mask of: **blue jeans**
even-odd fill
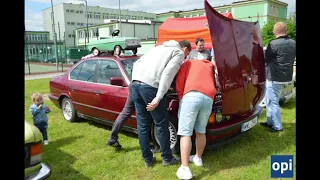
[[[159,141],[161,154],[163,161],[169,161],[173,158],[170,147],[170,142],[168,126],[169,126],[168,113],[167,109],[168,105],[166,97],[165,97],[160,101],[158,106],[152,111],[147,111],[146,108],[147,104],[152,102],[156,95],[158,89],[148,85],[144,83],[133,81],[132,84],[132,99],[135,105],[137,122],[138,131],[138,135],[140,147],[145,162],[150,163],[153,159],[153,155],[150,149],[150,136],[152,119],[157,129],[157,136]]]
[[[267,80],[266,83],[266,105],[267,119],[267,123],[270,125],[272,125],[272,128],[276,130],[280,130],[283,128],[282,125],[281,118],[279,101],[280,99],[280,93],[283,86],[282,84],[276,84],[271,81]]]
[[[33,124],[40,130],[41,134],[42,132],[43,140],[48,140],[47,130],[48,126],[48,124],[43,122],[41,123],[37,124]]]
[[[206,133],[206,127],[208,123],[208,121],[212,111],[213,100],[211,98],[204,94],[200,92],[194,91],[190,91],[184,95],[181,101],[180,100],[180,105],[178,115],[179,119],[178,124],[178,135],[185,136],[192,136],[194,129],[197,133],[204,134]]]

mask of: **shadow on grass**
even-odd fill
[[[241,167],[250,166],[257,164],[261,161],[265,160],[270,158],[273,154],[281,152],[285,149],[290,146],[295,145],[296,129],[296,123],[283,123],[284,131],[279,133],[269,133],[267,128],[263,127],[258,124],[257,127],[251,130],[244,136],[236,142],[231,144],[226,145],[214,150],[205,150],[203,155],[204,167],[208,171],[203,171],[200,175],[193,178],[194,180],[201,179],[205,177],[227,169],[237,168]]]
[[[98,122],[93,121],[84,119],[81,118],[80,120],[75,123],[88,123],[86,124],[92,125],[98,128],[101,128],[110,132],[110,134],[112,130],[112,126],[108,125],[102,124]],[[137,138],[138,138],[138,135],[135,133],[127,131],[123,129],[119,131],[119,135],[120,133],[128,137]],[[107,139],[110,138],[106,136]]]
[[[287,109],[291,109],[296,108],[296,99],[294,98],[292,99],[288,102],[281,105],[282,108]]]
[[[59,149],[63,146],[71,143],[80,138],[82,138],[82,136],[73,136],[75,137],[71,137],[59,139],[55,141],[50,141],[48,145],[44,147],[44,156],[43,161],[49,166],[50,166],[52,173],[49,179],[73,179],[90,180],[90,179],[74,169],[70,166],[76,161],[76,157],[73,156]]]

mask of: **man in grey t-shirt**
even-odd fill
[[[196,45],[196,49],[191,51],[189,55],[188,59],[205,60],[205,59],[211,61],[211,57],[210,52],[209,50],[204,49],[204,43],[205,43],[203,39],[201,38],[197,38],[195,42]]]

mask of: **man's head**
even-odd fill
[[[204,39],[200,38],[197,38],[195,42],[196,46],[196,50],[202,52],[204,49]]]
[[[92,50],[93,55],[97,56],[97,54],[98,56],[100,52],[99,51],[96,47],[94,47],[90,50]]]
[[[276,37],[276,38],[280,36],[286,35],[287,31],[285,23],[281,22],[277,22],[274,26],[273,29],[273,33]]]
[[[183,58],[187,59],[186,58],[189,54],[191,50],[191,46],[190,42],[186,40],[181,40],[183,41],[179,41],[179,43],[181,47],[181,49],[184,53],[185,57]]]

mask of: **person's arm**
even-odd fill
[[[216,67],[215,57],[214,50],[212,47],[211,54],[211,60],[212,64]]]
[[[264,58],[266,63],[270,62],[274,56],[274,55],[271,43],[269,43],[266,49],[264,54]]]
[[[167,64],[160,78],[158,90],[156,96],[158,99],[162,99],[163,97],[167,92],[170,87],[171,84],[180,67],[180,66],[184,59],[184,53],[180,50],[178,51],[176,51],[172,58]]]
[[[177,74],[176,79],[176,91],[179,99],[181,100],[183,96],[185,86],[185,82],[187,77],[187,73],[188,67],[190,63],[188,62],[187,62],[183,64]]]
[[[44,103],[42,108],[46,109],[45,110],[45,112],[46,114],[51,112],[50,108],[46,105]]]
[[[40,106],[31,105],[29,110],[31,114],[31,115],[35,115],[40,112]]]

